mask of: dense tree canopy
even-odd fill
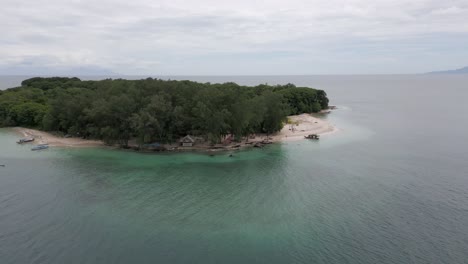
[[[328,99],[325,91],[302,87],[296,87],[292,84],[272,86],[262,85],[252,87],[240,86],[234,83],[215,84],[186,81],[168,81],[150,78],[143,80],[108,79],[100,81],[82,81],[77,78],[43,78],[37,77],[23,81],[21,87],[0,91],[0,126],[20,126],[33,127],[49,131],[56,131],[84,137],[101,139],[111,144],[117,143],[125,146],[130,138],[136,138],[139,143],[160,142],[172,142],[187,134],[200,135],[213,142],[219,142],[224,135],[232,134],[238,140],[252,133],[273,133],[281,129],[287,115],[317,112],[328,107]]]

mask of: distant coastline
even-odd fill
[[[428,74],[440,75],[447,74],[468,74],[468,66],[466,67],[465,67],[453,70],[437,71],[435,71],[427,73]]]

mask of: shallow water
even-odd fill
[[[326,117],[341,130],[323,137],[319,142],[310,141],[290,142],[270,146],[264,149],[235,152],[233,159],[224,154],[213,156],[189,153],[155,155],[100,149],[52,149],[33,153],[28,146],[15,144],[17,136],[8,130],[0,130],[0,164],[7,164],[0,168],[0,249],[1,263],[466,263],[468,256],[468,117],[468,105],[464,102],[468,96],[468,76],[294,76],[258,77],[196,77],[203,81],[235,81],[245,84],[290,82],[325,89],[339,109]]]

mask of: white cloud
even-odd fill
[[[427,46],[427,35],[437,39],[441,34],[452,36],[454,47],[464,44],[456,41],[461,35],[464,42],[468,33],[468,1],[403,0],[385,1],[357,0],[338,0],[320,1],[314,0],[264,1],[242,0],[233,1],[217,0],[184,1],[178,0],[136,0],[130,1],[92,0],[3,0],[0,12],[0,28],[2,35],[0,42],[0,70],[25,60],[35,60],[39,63],[46,63],[42,58],[49,58],[46,65],[63,66],[93,65],[128,74],[197,74],[293,73],[288,69],[299,69],[297,63],[303,63],[304,68],[311,61],[329,62],[328,72],[314,65],[301,73],[331,73],[342,68],[331,65],[345,55],[355,62],[345,63],[351,65],[364,65],[363,60],[373,61],[382,59],[382,67],[362,68],[362,73],[387,70],[388,54],[381,56],[375,54],[384,52],[396,42],[411,43],[419,40],[421,46]],[[394,63],[407,63],[405,47],[400,47],[391,57]],[[355,46],[355,51],[337,52],[340,46]],[[461,60],[466,53],[450,55]],[[277,55],[286,53],[290,54],[289,60]],[[278,62],[273,70],[270,65],[276,58]],[[356,72],[356,67],[350,66],[347,72]],[[366,53],[362,46],[374,48]],[[412,68],[422,66],[414,61]],[[271,70],[265,73],[262,67]],[[229,60],[236,64],[230,66]]]

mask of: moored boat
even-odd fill
[[[35,146],[30,149],[33,151],[47,149],[49,148],[48,144],[41,144],[36,146]]]
[[[17,143],[20,144],[31,142],[33,142],[35,139],[31,137],[29,138],[23,138],[18,140]]]
[[[311,134],[303,137],[305,137],[305,139],[310,139],[319,140],[319,135],[315,134]]]

